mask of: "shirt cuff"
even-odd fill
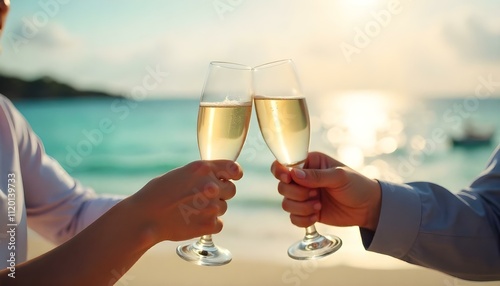
[[[375,232],[364,229],[360,229],[361,235],[365,249],[371,251],[392,256],[398,258],[402,258],[408,253],[414,242],[419,232],[421,219],[421,205],[420,198],[416,190],[409,185],[389,183],[390,182],[379,181],[382,192],[381,210],[378,224]]]

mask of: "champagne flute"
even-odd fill
[[[198,146],[202,160],[210,160],[221,159],[236,160],[245,141],[249,125],[252,107],[252,68],[247,66],[226,62],[210,62],[209,70],[200,101],[197,128]],[[212,266],[224,265],[231,261],[232,256],[229,250],[217,246],[213,243],[211,235],[203,235],[197,242],[181,245],[177,249],[177,253],[181,258],[199,265]]]
[[[302,92],[296,71],[292,60],[287,59],[261,65],[253,68],[254,84],[254,101],[260,129],[266,143],[280,164],[290,168],[302,168],[308,155],[310,135],[310,127],[308,111],[305,98]],[[319,234],[313,225],[306,228],[306,233],[303,239],[292,245],[288,250],[288,254],[292,259],[303,260],[315,259],[326,256],[338,250],[342,244],[341,239],[335,236],[324,236]]]

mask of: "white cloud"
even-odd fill
[[[48,49],[66,49],[80,45],[81,45],[81,40],[73,34],[72,34],[62,25],[55,22],[50,24],[45,28],[40,30],[39,35],[34,38],[35,42]]]
[[[375,36],[370,38],[370,44],[353,55],[353,62],[347,62],[339,47],[342,42],[353,43],[356,28],[364,28],[381,9],[387,9],[387,2],[365,2],[371,5],[354,5],[355,9],[347,9],[351,4],[348,0],[304,2],[279,0],[273,1],[256,1],[231,1],[238,4],[220,17],[210,1],[205,1],[201,7],[197,1],[176,2],[176,9],[166,11],[158,8],[172,7],[162,2],[149,3],[147,14],[134,14],[133,22],[115,22],[102,31],[98,29],[91,33],[81,27],[69,31],[64,22],[54,22],[38,32],[37,37],[27,45],[30,49],[14,55],[6,50],[0,59],[0,67],[5,70],[14,70],[20,73],[47,73],[60,76],[81,87],[101,88],[125,93],[140,82],[146,72],[145,68],[160,65],[169,75],[153,93],[175,96],[187,94],[198,97],[210,60],[231,61],[249,65],[256,65],[283,58],[295,59],[305,90],[315,95],[338,90],[367,89],[384,89],[406,94],[453,94],[470,92],[478,75],[486,71],[500,74],[498,41],[499,25],[494,16],[480,14],[481,8],[470,9],[471,4],[457,4],[457,8],[450,9],[448,3],[402,1],[402,12],[392,16],[390,23]],[[466,24],[463,20],[466,15],[473,16],[474,22]],[[118,19],[128,19],[127,15],[119,14]]]
[[[475,16],[470,16],[467,20],[459,24],[449,24],[445,27],[444,34],[445,37],[451,46],[462,56],[471,60],[490,61],[500,61],[500,27],[490,27],[479,18]]]
[[[28,49],[59,50],[75,47],[81,44],[81,40],[75,35],[69,32],[63,24],[56,22],[50,22],[43,26],[37,26],[25,18],[20,22],[11,30],[6,33],[7,42],[14,51],[19,52],[23,49]]]

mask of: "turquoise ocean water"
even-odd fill
[[[472,96],[460,98],[405,100],[378,93],[352,93],[308,98],[312,130],[311,149],[328,153],[368,176],[399,181],[429,180],[456,191],[469,183],[484,167],[491,153],[500,141],[500,99],[479,99]],[[16,106],[27,119],[44,143],[47,153],[57,159],[70,174],[100,193],[131,194],[139,189],[151,178],[199,158],[196,136],[198,101],[194,99],[180,99],[137,101],[108,98],[14,102]],[[257,256],[259,251],[241,249],[241,244],[264,240],[276,242],[260,248],[262,252],[277,252],[284,258],[287,245],[300,237],[303,232],[290,224],[286,213],[281,210],[281,198],[276,189],[276,182],[269,172],[269,166],[274,159],[261,137],[254,115],[246,143],[238,160],[245,172],[244,178],[237,182],[237,195],[230,201],[223,232],[216,238],[234,251]],[[463,126],[472,122],[480,129],[492,127],[496,130],[492,145],[474,148],[454,148],[449,141],[450,137],[460,134]],[[324,228],[342,235],[348,252],[350,240],[359,248],[357,234],[336,228]]]

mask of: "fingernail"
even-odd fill
[[[303,170],[299,169],[293,169],[294,172],[297,178],[302,179],[304,179],[306,177],[306,173]]]
[[[321,204],[319,203],[317,203],[313,205],[314,210],[321,210]]]
[[[314,197],[318,195],[318,192],[315,190],[309,192],[309,197]]]

